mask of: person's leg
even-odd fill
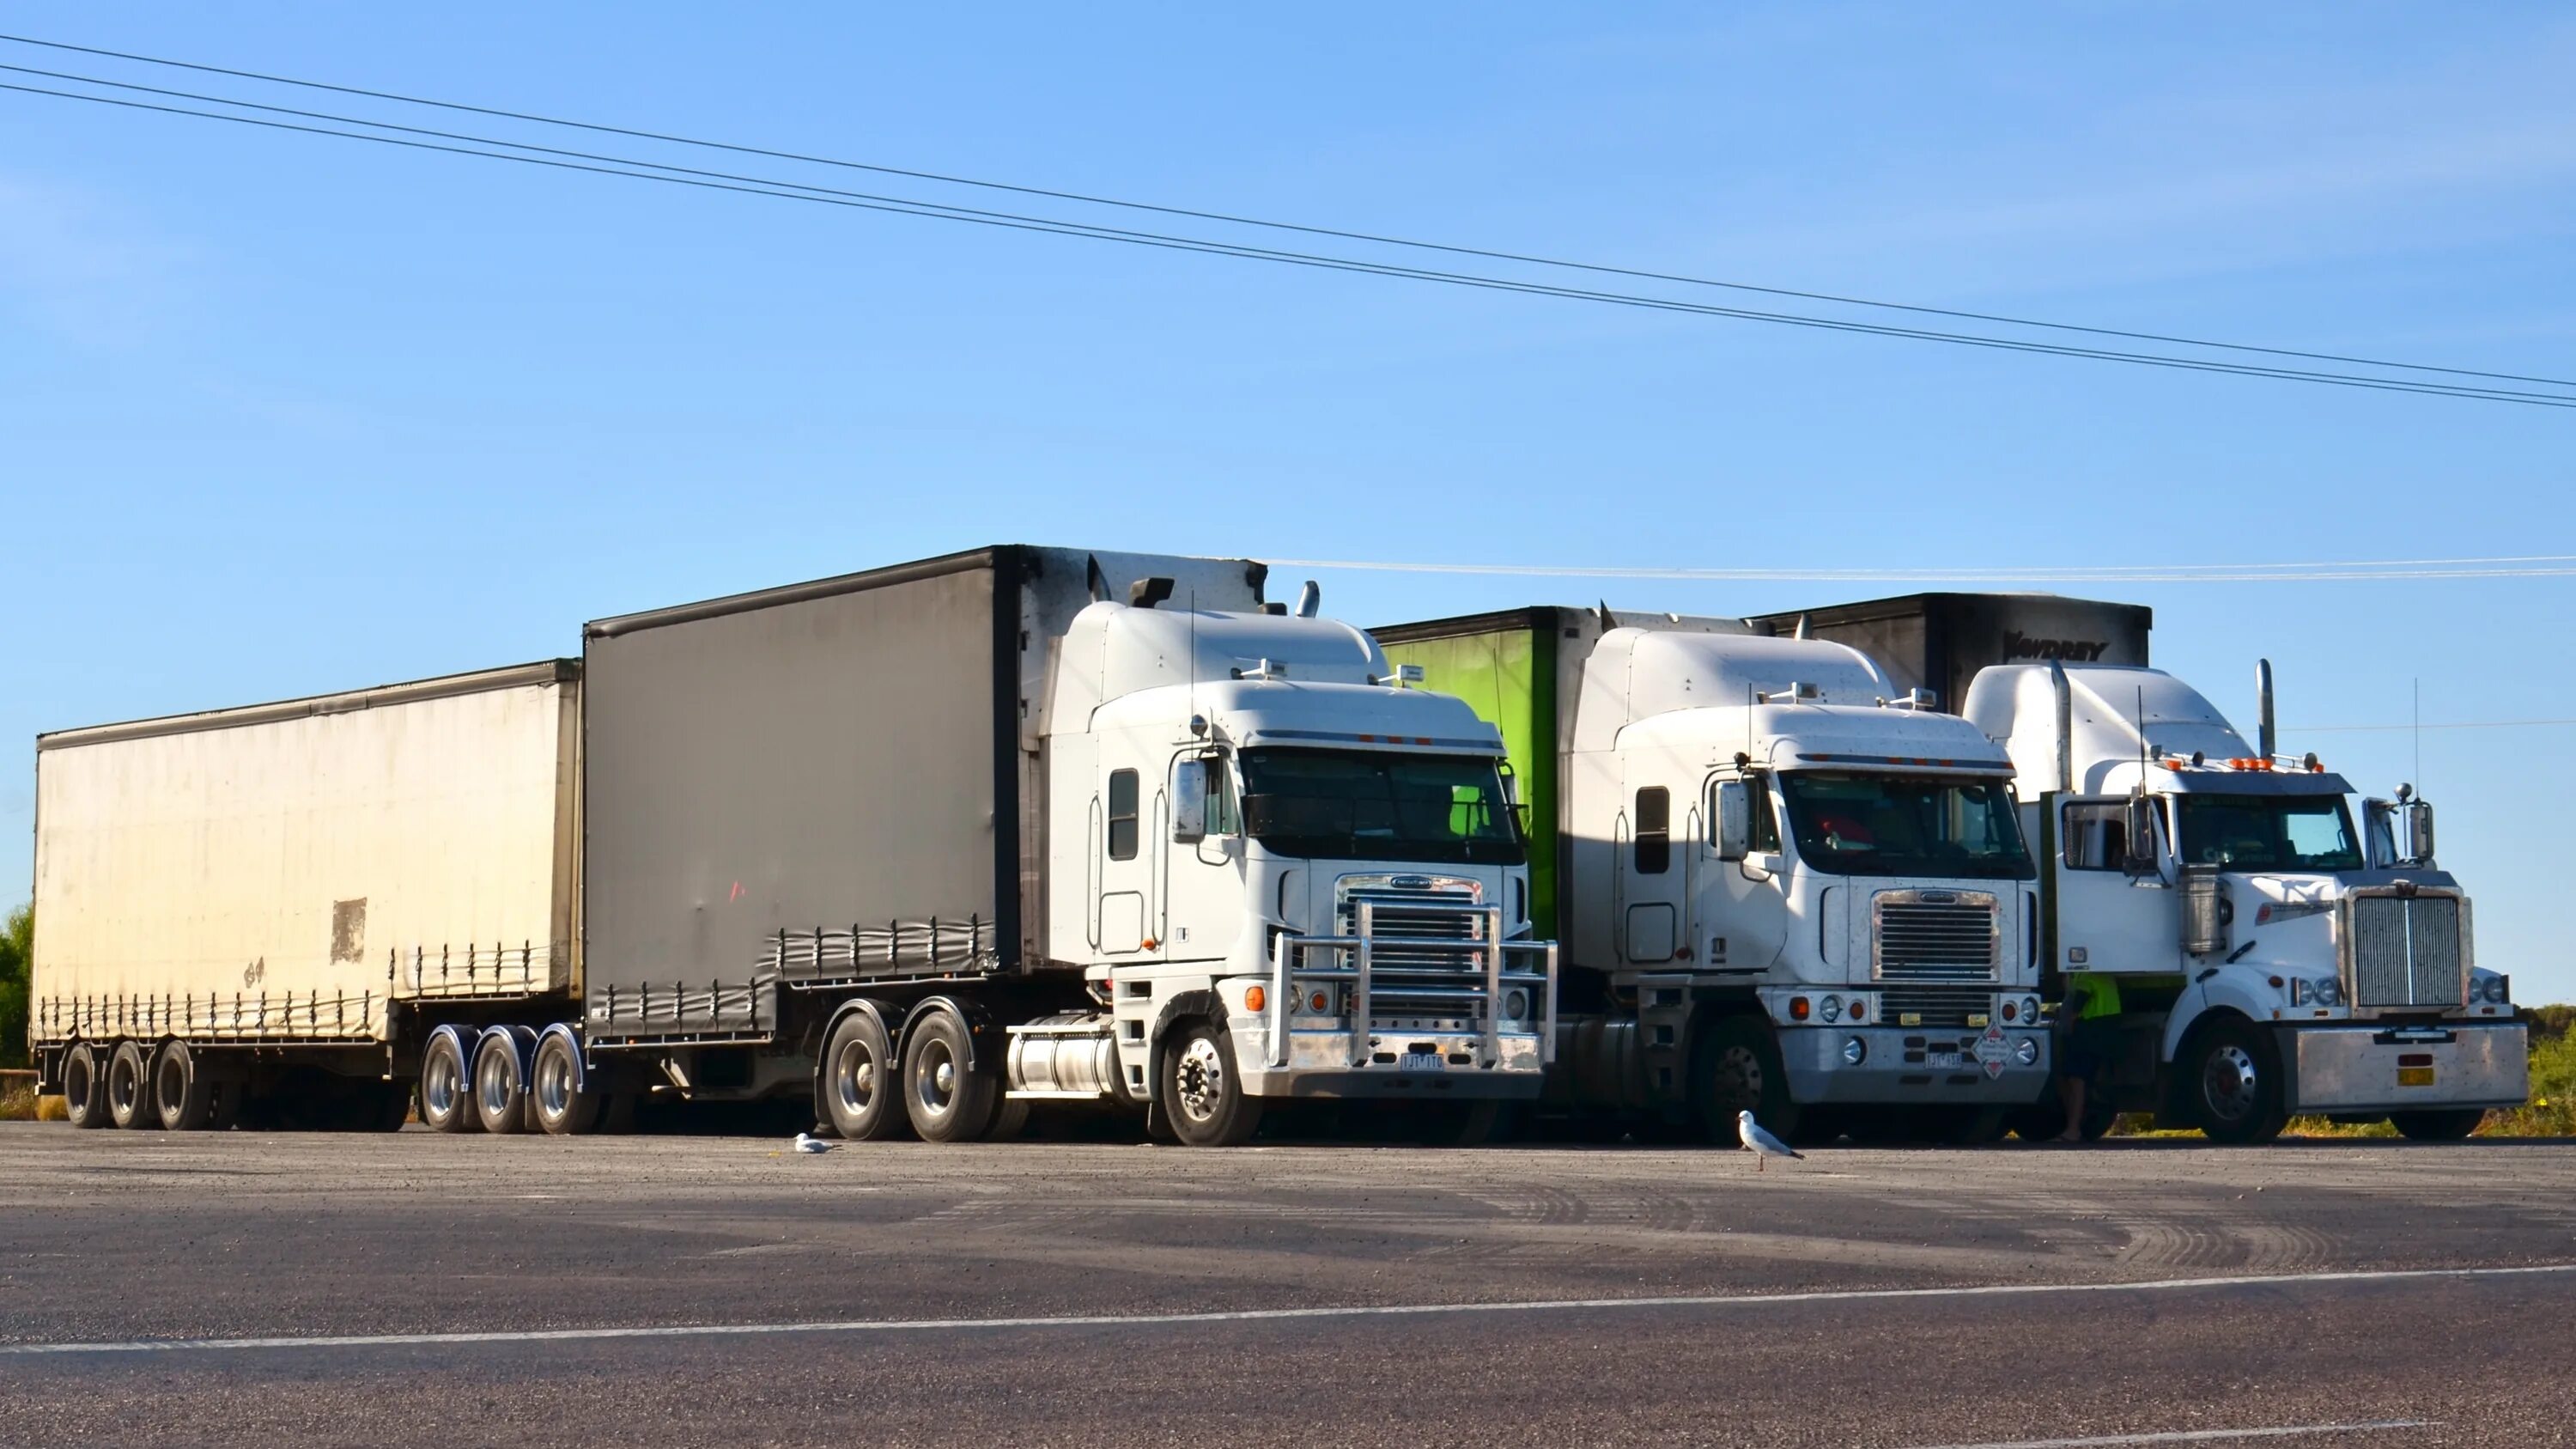
[[[2086,1096],[2086,1082],[2084,1077],[2071,1073],[2061,1076],[2060,1090],[2065,1112],[2065,1126],[2058,1140],[2062,1142],[2079,1143],[2083,1141],[2082,1126]]]

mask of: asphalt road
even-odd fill
[[[2229,1151],[2186,1143],[1962,1152],[1829,1150],[1757,1175],[1746,1154],[1635,1148],[1257,1148],[1218,1153],[1114,1144],[870,1145],[799,1158],[769,1138],[475,1138],[75,1132],[59,1124],[0,1124],[0,1444],[926,1443],[1979,1445],[2028,1441],[2412,1445],[2576,1443],[2576,1380],[2566,1370],[2576,1259],[2576,1145],[2331,1143]]]

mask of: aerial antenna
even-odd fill
[[[2142,795],[2146,790],[2148,762],[2149,758],[2143,727],[2143,684],[2136,689],[2135,719],[2140,769],[2136,791]]]
[[[2423,778],[2421,767],[2421,738],[2420,675],[2413,680],[2413,751],[2414,759],[2412,775],[2420,794]]]

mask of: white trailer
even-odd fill
[[[46,1088],[64,1093],[77,1126],[217,1128],[249,1111],[307,1125],[388,1128],[402,1124],[426,1033],[445,1022],[484,1026],[571,1000],[578,973],[575,905],[578,663],[549,662],[320,697],[48,734],[38,740],[31,1039]]]

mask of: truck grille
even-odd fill
[[[1877,978],[1884,981],[1952,982],[1990,982],[1996,979],[1999,934],[1996,896],[1983,892],[1885,891],[1874,898],[1874,965]]]
[[[1880,1024],[1884,1026],[1965,1028],[1972,1015],[1990,1017],[1996,1006],[1992,992],[1981,988],[1934,986],[1904,986],[1886,988],[1881,992]]]
[[[1476,912],[1482,892],[1473,882],[1434,877],[1426,887],[1412,888],[1345,882],[1337,892],[1336,931],[1345,936],[1358,934],[1358,904],[1364,900],[1371,906],[1371,1015],[1405,1015],[1471,1019],[1481,1015],[1485,970],[1483,916]],[[1356,966],[1356,951],[1343,964]]]
[[[2464,1004],[2465,972],[2463,905],[2457,897],[2426,895],[2411,897],[2375,895],[2355,897],[2352,904],[2353,1003],[2359,1007],[2424,1007],[2455,1008]]]

